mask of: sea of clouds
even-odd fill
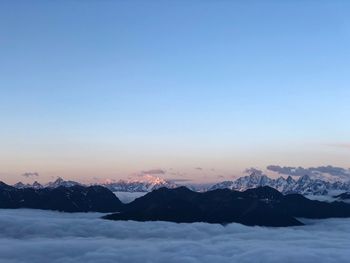
[[[193,263],[234,262],[250,263],[261,262],[296,262],[300,263],[321,262],[348,263],[350,259],[350,219],[308,220],[308,226],[284,228],[249,227],[238,224],[222,225],[200,223],[190,224],[179,224],[163,222],[149,222],[145,223],[128,221],[122,222],[108,221],[100,219],[101,214],[93,213],[80,213],[72,214],[37,210],[21,209],[19,210],[0,210],[0,262],[4,263],[33,262],[48,262],[59,263],[82,262],[86,263],[93,262],[133,263],[162,262],[170,263],[175,262]]]

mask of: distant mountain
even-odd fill
[[[192,190],[201,192],[227,188],[231,190],[244,191],[251,188],[255,188],[263,186],[269,186],[279,191],[284,194],[296,193],[304,195],[326,195],[350,191],[350,181],[329,181],[319,178],[306,175],[293,179],[290,175],[286,178],[282,177],[275,179],[269,177],[261,173],[256,173],[254,172],[248,176],[241,177],[233,181],[224,181],[211,186],[203,185],[185,185]],[[99,185],[103,186],[114,192],[127,192],[131,193],[138,192],[144,192],[146,193],[164,187],[171,189],[181,186],[170,181],[165,180],[159,177],[148,175],[143,175],[130,180],[108,181],[99,183]],[[73,181],[66,181],[59,177],[59,178],[52,182],[42,185],[36,181],[32,184],[23,184],[21,181],[13,186],[18,189],[31,188],[37,189],[48,188],[56,188],[62,186],[69,187],[83,184]]]
[[[248,176],[241,177],[233,181],[225,181],[214,185],[207,190],[223,189],[227,188],[233,190],[243,191],[252,188],[263,186],[269,186],[276,189],[284,194],[295,193],[306,195],[325,195],[333,191],[350,191],[350,182],[331,182],[317,178],[313,178],[308,175],[301,176],[296,180],[290,176],[286,178],[282,177],[275,179],[269,178],[268,176],[261,174],[253,173]]]
[[[68,187],[74,186],[77,185],[83,185],[83,184],[73,181],[67,181],[63,179],[60,177],[58,177],[55,181],[51,182],[48,183],[43,185],[39,183],[36,181],[32,184],[24,184],[21,182],[19,182],[13,185],[13,187],[20,189],[29,188],[39,189],[46,188],[56,188],[61,186]]]
[[[34,187],[30,184],[24,184],[21,182],[19,182],[15,184],[12,186],[18,189],[30,188]]]
[[[19,182],[12,186],[19,189],[29,188],[40,189],[45,187],[36,181],[32,184],[24,184],[21,182]]]
[[[350,217],[350,204],[339,202],[328,203],[324,202],[310,200],[298,194],[284,195],[273,188],[266,186],[240,192],[227,189],[219,189],[202,193],[192,191],[185,187],[181,187],[173,189],[161,188],[145,195],[124,206],[119,213],[108,215],[103,218],[113,220],[157,221],[168,221],[180,223],[202,222],[226,224],[234,222],[249,225],[272,226],[295,226],[303,224],[295,217],[315,218],[344,217]]]
[[[150,192],[154,190],[158,189],[162,187],[170,188],[174,188],[178,186],[177,185],[169,181],[167,181],[159,177],[148,175],[144,175],[131,180],[120,180],[116,182],[110,182],[102,183],[101,185],[105,187],[114,192]]]
[[[45,185],[45,187],[50,188],[56,188],[61,186],[66,187],[70,187],[78,185],[83,185],[79,183],[74,181],[69,181],[71,180],[66,181],[60,177],[59,176],[56,180]]]
[[[177,185],[169,181],[163,179],[159,177],[148,175],[142,175],[144,176],[139,176],[133,179],[127,180],[112,181],[108,181],[97,184],[105,187],[114,192],[150,192],[154,190],[162,187],[173,188],[177,187]],[[68,187],[79,185],[84,185],[74,181],[67,181],[59,177],[55,181],[42,185],[36,181],[32,184],[24,184],[21,182],[17,183],[12,186],[19,189],[30,188],[38,189],[45,188],[56,188],[61,186]]]
[[[120,201],[110,190],[101,186],[90,186],[88,187],[79,185],[50,187],[42,188],[38,189],[25,187],[21,188],[16,188],[0,182],[0,208],[28,208],[52,210],[56,210],[68,212],[113,212],[117,211],[122,207],[122,203]]]

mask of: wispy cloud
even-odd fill
[[[166,173],[166,171],[162,169],[152,169],[150,170],[142,171],[142,174],[157,175],[161,175]]]
[[[26,172],[22,174],[22,176],[27,178],[32,177],[38,177],[39,175],[39,173],[35,172]]]
[[[168,181],[176,183],[184,183],[193,181],[192,179],[182,178],[171,178],[167,179]]]

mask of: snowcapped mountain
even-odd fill
[[[43,188],[43,184],[42,186],[39,182],[35,181],[32,185],[31,187],[35,189],[39,189]]]
[[[50,188],[56,188],[62,186],[67,187],[71,187],[77,185],[83,185],[79,183],[74,181],[69,181],[71,180],[66,181],[60,177],[58,177],[55,181],[47,183],[45,186],[45,187]]]
[[[19,182],[15,184],[12,186],[18,189],[21,189],[33,187],[32,186],[31,184],[24,184],[21,182]]]
[[[241,177],[233,181],[226,181],[213,185],[209,190],[221,189],[226,188],[240,191],[244,191],[250,188],[255,188],[261,186],[268,186],[272,187],[276,189],[284,194],[295,193],[306,195],[325,195],[333,191],[350,191],[350,182],[342,182],[338,181],[334,182],[331,182],[317,178],[313,178],[308,175],[301,176],[296,180],[289,176],[287,178],[281,177],[274,179],[262,174],[258,173],[253,173],[248,176]]]
[[[295,179],[290,176],[287,177],[271,178],[260,172],[252,172],[250,175],[241,177],[233,181],[224,181],[208,187],[196,187],[189,185],[187,187],[195,191],[204,192],[209,190],[222,189],[226,188],[241,191],[262,186],[269,186],[279,191],[284,194],[297,193],[304,195],[331,195],[334,193],[350,192],[350,181],[332,181],[308,175],[301,176]],[[143,175],[132,179],[115,181],[110,180],[97,184],[107,188],[113,192],[127,192],[131,193],[142,192],[144,193],[153,191],[162,187],[173,188],[180,186],[174,183],[153,175]],[[19,182],[13,186],[19,189],[30,188],[38,189],[45,188],[56,188],[60,186],[69,187],[76,185],[84,185],[74,181],[66,181],[59,177],[54,181],[43,185],[35,181],[33,184],[26,184]]]
[[[21,182],[19,182],[12,186],[18,189],[22,189],[29,188],[40,189],[45,187],[36,181],[32,184],[25,184]]]
[[[159,177],[150,175],[144,175],[138,177],[134,179],[128,180],[110,181],[100,184],[104,186],[114,192],[150,192],[156,189],[163,187],[169,188],[173,188],[177,187],[177,185],[169,181],[163,179]]]
[[[155,176],[149,175],[143,175],[133,179],[127,180],[112,181],[110,180],[97,184],[105,187],[114,192],[150,192],[154,190],[162,187],[173,188],[177,187],[177,185],[171,182]],[[74,181],[67,181],[59,177],[55,181],[42,185],[36,181],[32,184],[25,184],[21,182],[15,184],[14,187],[19,189],[30,188],[38,189],[47,188],[56,188],[62,186],[67,187],[71,187],[77,185],[84,185]]]
[[[51,182],[48,183],[43,185],[39,183],[36,181],[32,184],[24,184],[21,182],[19,182],[13,185],[13,187],[20,189],[29,188],[39,189],[46,188],[56,188],[61,186],[68,187],[74,186],[77,185],[83,185],[79,183],[74,181],[66,181],[60,177],[58,177],[55,181]]]

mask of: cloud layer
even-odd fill
[[[309,167],[311,168],[295,167],[283,167],[276,165],[271,165],[267,166],[268,170],[276,172],[280,174],[286,175],[297,176],[309,175],[318,174],[328,174],[333,176],[344,177],[350,177],[350,170],[344,168],[331,166]]]
[[[83,214],[66,214],[57,212],[26,210],[0,210],[0,261],[13,263],[22,262],[45,262],[49,259],[53,263],[74,262],[133,262],[137,263],[152,262],[165,262],[169,263],[182,262],[188,263],[237,262],[249,263],[260,262],[296,262],[301,263],[316,262],[347,263],[350,256],[349,246],[350,219],[337,219],[317,221],[308,221],[309,225],[301,227],[285,228],[277,228],[249,227],[236,224],[231,224],[225,227],[220,225],[211,225],[202,223],[188,224],[178,224],[162,222],[119,222],[107,221],[99,219],[100,214],[91,213]]]

